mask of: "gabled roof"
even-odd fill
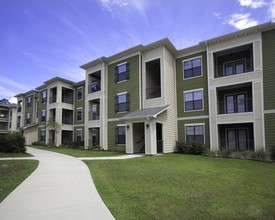
[[[59,77],[55,77],[53,78],[52,78],[44,82],[44,84],[49,84],[56,81],[62,81],[66,83],[72,84],[76,83],[75,82]]]
[[[130,120],[134,119],[151,118],[157,118],[157,116],[166,110],[169,106],[170,105],[165,105],[165,106],[150,108],[143,109],[135,111],[121,117],[119,120]]]

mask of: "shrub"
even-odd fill
[[[184,142],[180,141],[176,142],[176,148],[179,153],[189,154],[200,155],[205,152],[205,148],[204,145],[200,144],[196,142],[192,142],[191,144],[188,144]]]
[[[221,156],[227,158],[232,157],[232,151],[228,149],[226,149],[221,151],[220,152]]]
[[[9,153],[24,153],[26,152],[25,143],[25,137],[19,132],[15,132],[17,133],[10,133],[2,135],[0,135],[0,152]]]
[[[35,141],[37,142],[32,142],[32,145],[41,146],[47,146],[47,144],[43,141]]]

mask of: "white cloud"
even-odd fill
[[[128,2],[126,2],[123,0],[99,0],[105,9],[106,9],[111,12],[112,12],[112,8],[113,6],[117,6],[121,7],[129,5],[128,4]]]
[[[250,17],[250,13],[246,13],[238,14],[240,13],[236,13],[230,16],[230,18],[224,23],[227,23],[233,26],[237,29],[239,30],[251,27],[257,25],[259,22]]]
[[[265,0],[238,0],[241,6],[249,7],[254,9],[263,7],[263,6],[267,5],[267,1]]]
[[[24,90],[27,91],[32,89],[32,87],[28,85],[25,85],[21,83],[16,82],[3,76],[0,76],[0,82],[2,85],[5,84],[9,86],[14,87],[20,90]]]
[[[9,99],[10,104],[11,103],[15,103],[16,105],[17,101],[17,98],[15,97],[13,97]]]
[[[270,3],[269,8],[269,12],[268,10],[270,18],[274,21],[275,21],[275,0],[272,0]]]

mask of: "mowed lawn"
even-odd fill
[[[3,160],[5,161],[0,161],[0,202],[1,202],[20,184],[37,168],[39,162],[35,160]]]
[[[147,157],[132,159],[131,160],[85,161],[91,172],[97,188],[102,198],[113,214],[116,219],[209,219],[275,219],[275,164],[235,159],[216,158],[197,156],[174,154],[167,154],[161,156]]]
[[[78,149],[66,148],[60,147],[62,148],[56,147],[38,146],[30,145],[32,146],[27,146],[33,148],[38,149],[50,151],[64,154],[69,155],[75,157],[102,157],[113,156],[117,156],[124,155],[124,153],[120,152],[103,151],[89,150],[82,150]]]

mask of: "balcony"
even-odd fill
[[[62,124],[72,125],[73,123],[73,112],[72,110],[62,109]]]
[[[55,103],[56,101],[56,96],[53,96],[49,97],[49,103],[52,104],[50,103]]]
[[[22,111],[22,107],[20,106],[18,106],[17,111],[18,113]]]
[[[147,88],[146,91],[146,98],[149,99],[161,97],[161,86],[153,86],[155,87]]]
[[[99,71],[89,74],[88,79],[90,84],[88,86],[88,93],[93,93],[101,90],[101,71]]]
[[[62,100],[60,100],[64,103],[71,104],[73,104],[73,97],[74,91],[70,89],[62,87]]]
[[[95,112],[91,111],[89,113],[89,120],[99,120],[100,119],[100,115],[99,112]]]
[[[146,99],[152,99],[161,97],[161,74],[160,59],[157,59],[146,63]]]
[[[241,84],[232,86],[222,87],[217,89],[217,110],[218,114],[233,114],[249,112],[253,112],[253,107],[252,88],[252,84],[250,83],[244,83],[246,84]]]
[[[100,81],[96,81],[92,82],[89,86],[89,93],[93,93],[101,90],[101,88]]]
[[[89,114],[88,116],[88,120],[99,120],[100,118],[100,99],[96,99],[89,102],[89,108],[90,110],[88,114]]]
[[[215,78],[223,77],[240,74],[253,71],[253,45],[251,44],[247,44],[249,45],[246,45],[214,53],[215,67]]]

